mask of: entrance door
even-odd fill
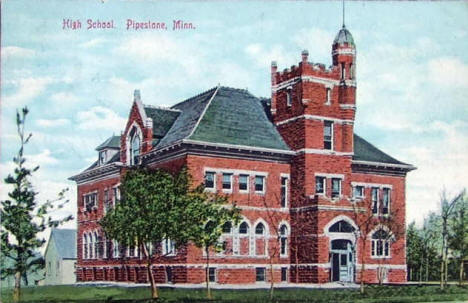
[[[330,255],[331,259],[331,281],[350,282],[354,281],[354,272],[353,255],[351,242],[348,240],[332,240],[332,247]]]

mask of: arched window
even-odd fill
[[[279,230],[280,238],[280,256],[287,256],[287,241],[288,231],[287,226],[283,224],[284,225],[281,225]]]
[[[88,236],[88,259],[92,259],[94,258],[93,241],[93,237],[92,233],[89,233]]]
[[[248,234],[249,232],[249,227],[247,223],[245,222],[244,222],[240,224],[239,229],[239,234]]]
[[[113,258],[118,258],[120,254],[119,253],[119,245],[117,241],[115,240],[113,240]]]
[[[93,242],[94,246],[94,258],[98,259],[100,257],[99,254],[99,243],[98,239],[99,239],[97,232],[94,232]]]
[[[340,232],[347,233],[354,232],[355,230],[355,229],[352,225],[347,222],[343,220],[341,220],[332,225],[329,229],[329,232]]]
[[[134,127],[131,132],[130,137],[130,146],[129,151],[130,151],[129,155],[130,159],[130,165],[135,165],[139,163],[141,139],[137,131],[137,127]]]
[[[376,257],[385,258],[390,256],[390,250],[391,236],[388,232],[383,229],[378,230],[372,234],[372,238],[371,253],[373,257]]]
[[[264,235],[265,229],[264,225],[262,223],[258,223],[255,229],[255,234],[258,235]]]
[[[88,238],[86,234],[87,233],[83,234],[83,259],[88,259]]]
[[[232,225],[231,222],[226,222],[222,227],[222,232],[225,234],[230,234],[232,229]]]

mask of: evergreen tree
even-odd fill
[[[30,181],[32,174],[38,170],[38,166],[30,169],[25,166],[26,159],[24,155],[24,150],[32,135],[25,135],[25,123],[28,112],[28,108],[23,108],[21,112],[17,112],[16,121],[17,127],[17,131],[20,141],[20,147],[17,154],[13,160],[16,167],[13,174],[9,174],[4,180],[6,184],[11,186],[12,190],[8,194],[9,198],[1,202],[1,227],[0,236],[1,240],[2,268],[2,276],[15,275],[15,284],[13,297],[15,302],[20,300],[20,295],[21,279],[25,277],[27,272],[34,272],[44,267],[44,261],[42,257],[37,257],[37,250],[45,243],[45,239],[39,238],[38,234],[51,227],[57,227],[62,223],[71,220],[72,216],[59,220],[53,220],[49,213],[55,208],[62,208],[64,204],[68,202],[64,197],[65,190],[61,192],[56,200],[48,201],[42,204],[38,202],[36,197],[37,193],[34,189]],[[9,262],[5,261],[9,258]]]

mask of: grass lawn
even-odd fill
[[[468,302],[468,286],[461,287],[452,285],[443,291],[436,286],[423,286],[412,285],[408,286],[368,286],[365,294],[361,295],[357,289],[275,289],[275,295],[273,301],[269,301],[269,294],[267,289],[253,290],[213,290],[213,300],[207,301],[205,289],[159,288],[161,299],[157,302],[195,302],[199,303],[204,302],[256,303],[269,302],[365,302],[430,302],[445,301]],[[149,302],[149,287],[111,287],[79,285],[81,286],[50,286],[28,287],[22,289],[22,302]],[[11,302],[12,289],[1,289],[1,302]]]

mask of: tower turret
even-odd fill
[[[340,76],[341,80],[355,79],[355,60],[356,50],[354,40],[350,32],[346,28],[344,24],[338,33],[335,38],[332,47],[332,52],[333,66],[338,66],[340,69]]]

